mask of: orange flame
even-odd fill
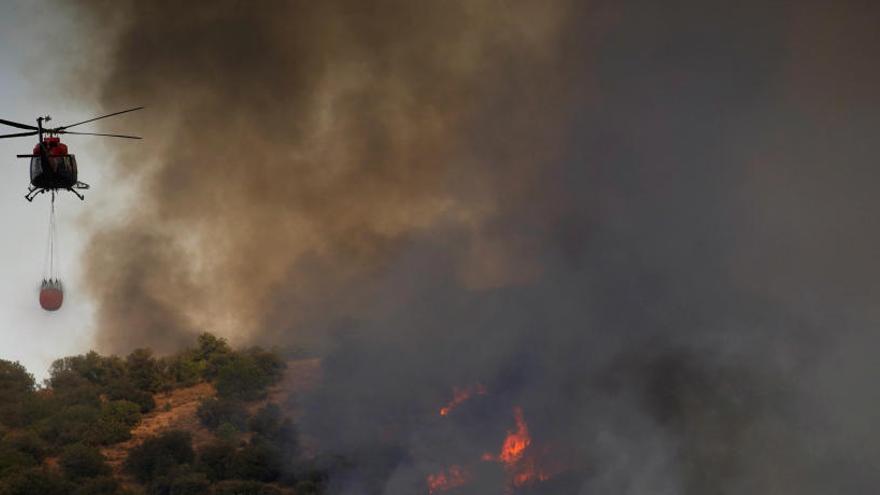
[[[475,395],[485,395],[487,392],[486,388],[481,384],[477,384],[472,386],[463,388],[453,387],[453,399],[445,406],[441,408],[439,412],[441,416],[447,416],[457,407]]]
[[[465,485],[470,480],[470,473],[464,468],[457,465],[453,465],[446,470],[435,474],[429,474],[426,479],[428,487],[429,493],[432,494],[445,491]]]
[[[497,456],[487,453],[481,458],[485,461],[496,461],[504,463],[509,469],[521,459],[526,449],[531,443],[531,439],[521,406],[514,408],[515,421],[517,425],[516,431],[509,431],[500,452]]]
[[[513,409],[517,428],[513,431],[508,431],[507,435],[497,456],[490,453],[483,454],[482,459],[485,461],[502,463],[509,474],[510,486],[519,487],[539,481],[545,481],[554,476],[539,463],[538,457],[534,451],[531,438],[522,408],[517,406]]]

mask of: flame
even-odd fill
[[[539,481],[545,481],[551,478],[556,473],[552,473],[542,465],[541,458],[532,446],[532,441],[522,408],[518,406],[513,409],[517,429],[508,432],[498,455],[486,453],[482,456],[482,461],[502,463],[509,476],[509,484],[513,487],[519,487]]]
[[[526,449],[531,443],[531,439],[523,413],[522,408],[518,406],[514,408],[514,414],[517,427],[515,431],[509,431],[502,446],[500,453],[496,456],[489,453],[484,454],[481,458],[485,461],[497,461],[505,464],[508,468],[512,468],[523,456]]]
[[[447,405],[441,408],[439,412],[441,416],[448,416],[455,408],[475,395],[485,395],[487,392],[486,388],[481,384],[477,384],[472,386],[461,388],[457,387],[453,387],[453,398]]]
[[[426,479],[427,486],[430,494],[446,491],[455,488],[465,485],[470,480],[470,473],[464,468],[457,465],[453,465],[446,470],[435,474],[429,474]]]
[[[522,407],[516,405],[513,409],[515,428],[508,431],[498,453],[484,453],[480,458],[485,462],[496,462],[502,465],[507,474],[508,481],[506,493],[511,494],[518,488],[540,482],[547,481],[565,469],[560,465],[553,466],[548,447],[536,448],[533,443]],[[426,481],[430,495],[460,487],[468,483],[471,477],[470,471],[459,465],[454,465],[436,474],[428,474]],[[486,393],[485,386],[479,385],[464,388],[454,387],[454,398],[444,407],[440,409],[440,415],[446,416],[459,405],[475,395],[482,395]]]

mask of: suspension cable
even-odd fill
[[[56,234],[55,205],[55,193],[54,189],[51,193],[51,197],[49,217],[49,230],[48,234],[46,259],[44,267],[44,278],[51,283],[54,279],[54,266],[55,260]]]

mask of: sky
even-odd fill
[[[0,290],[0,359],[22,362],[38,379],[44,378],[52,361],[62,356],[85,352],[93,346],[93,305],[80,283],[82,250],[96,218],[122,207],[126,202],[108,189],[107,168],[114,165],[107,158],[100,140],[85,136],[64,139],[79,162],[80,180],[92,185],[85,202],[67,194],[59,194],[56,200],[57,244],[56,274],[65,284],[65,300],[62,309],[53,313],[43,311],[38,304],[38,290],[45,271],[50,198],[43,194],[30,203],[23,198],[30,181],[27,160],[14,158],[16,154],[30,153],[36,140],[32,138],[0,139],[0,159],[4,164],[4,176],[0,184],[0,216],[2,220],[4,241],[0,246],[0,257],[3,261]],[[80,37],[74,23],[51,13],[56,12],[49,2],[10,1],[2,3],[0,19],[0,112],[5,119],[35,125],[35,117],[49,115],[57,125],[83,120],[100,113],[100,108],[81,98],[72,98],[61,81],[70,76],[67,71],[81,63],[82,48],[69,41]]]

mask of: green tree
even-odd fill
[[[228,479],[234,476],[236,449],[235,445],[226,441],[216,441],[202,448],[199,452],[198,469],[206,474],[211,481],[218,481]]]
[[[225,339],[219,338],[209,333],[202,333],[197,340],[197,353],[198,359],[204,363],[203,379],[210,380],[215,379],[218,374],[220,369],[224,366],[234,354],[232,350]]]
[[[203,425],[212,430],[216,430],[221,424],[228,423],[240,430],[244,429],[247,423],[247,412],[242,402],[234,399],[220,399],[212,397],[203,400],[200,404],[197,411],[197,415]]]
[[[157,392],[162,385],[163,379],[160,367],[158,361],[154,358],[151,350],[147,349],[136,349],[126,357],[126,362],[127,376],[130,382],[138,389],[150,392]]]
[[[42,462],[47,455],[48,447],[45,441],[38,436],[33,430],[17,430],[7,433],[3,438],[2,445],[6,445],[18,451],[26,454],[32,457],[38,462]]]
[[[212,491],[212,495],[281,495],[281,491],[277,487],[260,482],[255,481],[237,480],[230,480],[217,483]],[[300,491],[296,491],[297,495],[299,495]]]
[[[149,482],[158,477],[168,475],[178,466],[192,463],[195,457],[192,445],[191,435],[187,432],[179,430],[171,430],[147,439],[140,445],[131,450],[125,462],[125,469],[137,479],[142,482]]]
[[[99,477],[81,480],[78,487],[73,491],[73,495],[121,495],[125,493],[121,488],[119,482],[111,476],[97,476]]]
[[[125,373],[125,363],[117,356],[104,357],[91,350],[88,354],[66,357],[53,362],[49,372],[52,377],[68,372],[73,373],[99,386],[104,386],[123,377]]]
[[[2,481],[0,481],[0,495],[67,495],[73,491],[73,486],[59,476],[46,469],[40,468],[32,468],[15,472],[3,477]]]
[[[70,445],[64,448],[59,460],[59,464],[63,472],[67,478],[73,481],[101,476],[109,475],[111,471],[99,449],[81,443]]]
[[[230,398],[248,401],[265,397],[267,388],[278,380],[281,375],[277,364],[268,364],[264,361],[268,357],[258,354],[249,353],[245,354],[234,354],[219,370],[215,384],[218,394],[222,398]]]
[[[24,411],[24,404],[26,399],[34,393],[35,382],[33,377],[20,363],[0,360],[0,423],[9,426],[20,426],[25,422]]]
[[[277,447],[264,440],[254,440],[236,453],[234,470],[236,478],[268,482],[277,480],[281,474],[281,466],[282,453]]]

